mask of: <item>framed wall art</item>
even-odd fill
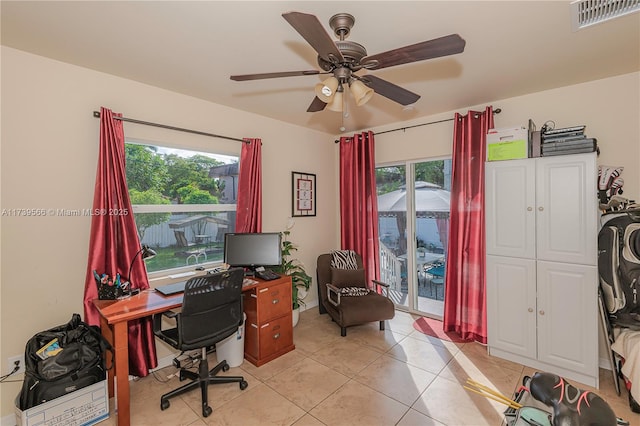
[[[292,217],[316,216],[316,206],[317,202],[316,197],[316,175],[307,173],[296,172],[292,172]]]

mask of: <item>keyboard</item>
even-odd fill
[[[181,281],[183,282],[179,282],[171,284],[160,286],[155,288],[155,290],[166,296],[168,296],[183,292],[184,292],[185,287],[186,285],[186,281]]]
[[[268,269],[263,270],[265,271],[255,271],[255,276],[263,280],[268,281],[274,280],[280,278],[280,275]]]

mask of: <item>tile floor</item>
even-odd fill
[[[400,311],[387,325],[385,332],[378,331],[378,323],[349,328],[346,338],[340,338],[339,328],[325,315],[319,315],[316,307],[301,313],[300,322],[294,330],[295,350],[259,368],[245,361],[240,367],[232,368],[225,374],[243,375],[250,385],[242,392],[237,383],[209,386],[209,400],[214,412],[207,418],[201,417],[200,392],[195,391],[171,400],[171,406],[165,411],[160,410],[160,395],[180,385],[178,378],[165,379],[177,369],[169,366],[131,384],[131,425],[243,425],[288,425],[303,426],[326,425],[448,425],[502,425],[505,406],[464,389],[463,385],[469,377],[510,397],[521,382],[523,376],[533,374],[534,370],[511,362],[488,356],[485,347],[476,343],[456,344],[426,336],[414,330],[412,324],[416,317]],[[610,371],[601,369],[600,390],[593,390],[607,400],[617,416],[640,426],[640,415],[631,412],[628,405],[626,389],[617,397]],[[113,414],[103,425],[116,425]],[[574,383],[585,390],[589,387]],[[211,364],[216,361],[213,354]]]

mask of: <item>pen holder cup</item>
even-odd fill
[[[98,283],[98,296],[100,300],[115,300],[122,297],[126,294],[122,288],[115,285],[109,285],[105,283]]]

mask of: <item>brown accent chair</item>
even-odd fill
[[[356,253],[356,257],[358,269],[340,269],[331,267],[332,254],[323,254],[318,257],[316,269],[320,303],[331,317],[341,328],[341,336],[346,336],[346,328],[350,326],[379,321],[381,330],[385,330],[385,320],[392,319],[395,313],[394,303],[389,297],[389,285],[377,280],[371,280],[376,287],[375,291],[382,288],[386,295],[371,290],[367,295],[357,296],[346,296],[341,294],[340,289],[347,287],[369,288],[366,282],[361,255]]]

